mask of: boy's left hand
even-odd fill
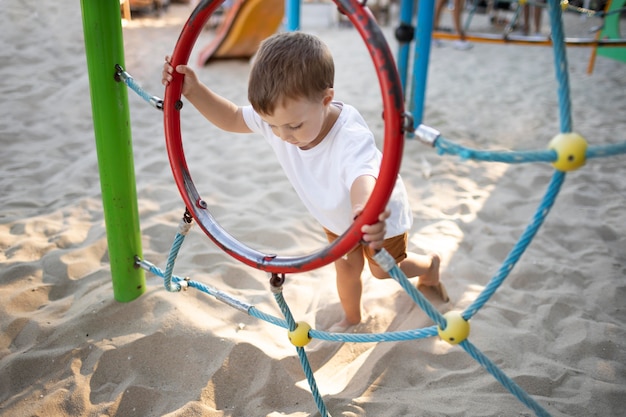
[[[362,240],[373,250],[377,250],[382,249],[386,230],[386,220],[390,215],[389,210],[386,210],[379,215],[378,222],[370,225],[362,225],[361,231],[363,234]],[[355,218],[363,212],[363,207],[357,207],[354,211]]]

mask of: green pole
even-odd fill
[[[122,302],[134,300],[145,291],[145,278],[143,270],[135,267],[135,256],[142,257],[141,241],[134,169],[127,90],[125,83],[115,81],[116,63],[124,67],[124,56],[120,6],[119,0],[81,0],[86,55],[90,86],[92,111],[99,169],[110,265],[115,299]]]

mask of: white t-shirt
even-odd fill
[[[342,110],[337,120],[325,138],[313,148],[304,150],[279,138],[254,110],[251,105],[243,107],[243,116],[246,123],[253,132],[262,134],[274,150],[283,169],[292,185],[306,207],[322,226],[340,236],[352,224],[353,220],[350,192],[352,184],[357,177],[364,175],[378,177],[382,156],[375,143],[373,135],[363,118],[354,107],[338,102],[332,103]],[[400,235],[409,230],[412,224],[412,217],[405,188],[399,175],[387,207],[391,210],[391,214],[386,223],[386,238]]]

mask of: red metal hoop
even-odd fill
[[[180,193],[189,211],[202,229],[216,245],[239,261],[258,269],[274,273],[291,273],[308,271],[327,265],[345,254],[358,244],[362,236],[360,230],[363,225],[375,223],[379,215],[385,208],[393,190],[400,167],[404,141],[403,121],[404,115],[403,91],[393,56],[385,39],[369,10],[356,0],[333,0],[346,15],[356,28],[367,46],[376,69],[382,94],[384,109],[384,135],[383,155],[380,172],[373,193],[361,214],[346,232],[330,245],[315,253],[299,257],[284,257],[262,253],[250,248],[238,241],[223,229],[208,211],[191,178],[183,151],[180,124],[180,104],[183,76],[175,73],[172,81],[166,89],[163,106],[166,144],[172,172]],[[187,64],[193,47],[204,25],[223,0],[201,0],[188,19],[182,30],[172,56],[172,65]]]

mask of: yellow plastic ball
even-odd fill
[[[463,318],[461,312],[457,311],[451,311],[443,315],[446,320],[446,328],[442,330],[439,326],[438,333],[441,339],[453,345],[455,345],[463,341],[468,337],[470,330],[470,323]]]
[[[576,133],[561,133],[553,138],[549,144],[549,149],[554,149],[557,153],[557,160],[552,164],[558,171],[572,171],[584,165],[586,161],[587,142],[582,136]]]
[[[562,0],[560,4],[563,12],[567,10],[569,5],[569,1],[567,0]]]
[[[518,2],[520,6],[524,6],[527,2],[527,0],[521,0]]]
[[[307,345],[312,339],[309,335],[309,331],[311,330],[311,326],[307,323],[302,321],[303,322],[297,322],[297,326],[295,330],[288,332],[288,336],[291,343],[295,346],[299,347],[303,347]]]

